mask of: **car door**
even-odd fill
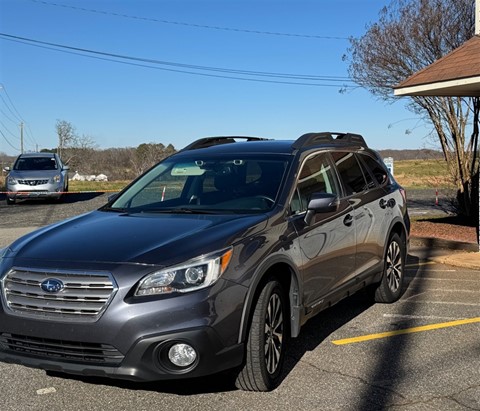
[[[350,203],[343,199],[337,177],[329,154],[324,152],[311,155],[303,162],[300,170],[294,192],[290,202],[291,214],[290,221],[294,225],[297,235],[297,243],[301,256],[301,265],[300,270],[303,277],[304,297],[304,304],[308,312],[320,308],[331,300],[333,294],[344,281],[344,279],[352,275],[355,267],[355,224]],[[324,213],[317,213],[309,224],[304,221],[308,203],[313,193],[327,193],[339,195],[340,201],[336,211]]]
[[[383,190],[377,184],[363,162],[357,157],[360,155],[352,152],[342,151],[332,153],[340,179],[344,188],[346,198],[352,207],[356,229],[356,257],[355,270],[352,274],[352,277],[345,279],[350,280],[359,275],[369,275],[370,269],[375,272],[382,258],[381,245],[379,241],[381,237],[381,230],[388,230],[384,227],[385,215],[385,211],[382,207],[381,199],[384,194]]]
[[[390,182],[388,172],[384,164],[377,159],[367,153],[358,153],[357,156],[360,160],[362,168],[367,179],[371,178],[368,183],[369,189],[365,196],[365,206],[373,216],[374,220],[372,228],[368,231],[364,237],[357,240],[362,244],[359,247],[362,252],[357,258],[357,263],[358,269],[365,271],[376,264],[383,264],[383,256],[389,233],[390,225],[394,217],[393,210],[396,204],[395,195],[389,188]],[[368,249],[368,253],[364,250]]]

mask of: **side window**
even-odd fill
[[[357,160],[360,165],[361,168],[364,176],[366,180],[367,184],[366,188],[371,189],[375,188],[377,186],[376,183],[373,178],[371,173],[363,161],[361,161],[361,158],[366,156],[361,155],[357,153]]]
[[[346,196],[349,196],[363,191],[367,189],[368,185],[358,162],[354,154],[350,152],[333,152],[332,155],[334,159],[340,179],[342,180]]]
[[[377,160],[368,155],[362,154],[360,156],[363,161],[374,177],[376,181],[379,185],[384,185],[388,180],[388,173],[384,166]]]
[[[307,210],[308,203],[313,193],[337,193],[338,191],[335,178],[328,157],[325,153],[321,153],[308,158],[304,163],[301,169],[298,180],[296,190],[291,202],[291,209],[292,213],[300,213]]]

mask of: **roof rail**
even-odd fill
[[[332,133],[337,135],[336,140],[344,141],[345,143],[359,145],[363,147],[368,147],[367,144],[362,135],[358,134],[350,133]]]
[[[248,141],[264,141],[270,139],[257,137],[235,136],[222,136],[220,137],[209,137],[198,139],[185,147],[180,151],[185,151],[190,150],[204,148],[216,145],[226,144],[233,143],[237,142],[236,139],[240,139]]]
[[[326,132],[319,132],[317,133],[309,133],[305,134],[300,137],[293,143],[292,148],[297,149],[310,146],[321,144],[344,144],[359,145],[363,147],[368,147],[364,139],[360,134],[348,133]]]

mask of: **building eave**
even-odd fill
[[[446,81],[442,81],[425,84],[420,84],[409,86],[395,88],[394,93],[395,96],[447,96],[480,97],[480,75],[461,79],[454,79]]]

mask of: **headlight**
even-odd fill
[[[55,175],[53,178],[53,182],[55,183],[59,183],[61,180],[61,175]]]
[[[13,177],[9,176],[7,179],[7,184],[13,185],[17,184],[17,180]]]
[[[232,247],[191,260],[183,264],[170,267],[150,274],[141,281],[135,292],[135,296],[143,296],[163,294],[175,292],[179,292],[183,293],[193,291],[207,287],[215,283],[218,279],[225,271],[231,259],[232,253]]]

